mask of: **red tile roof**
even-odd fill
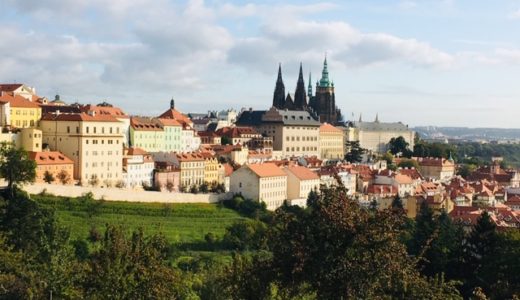
[[[17,83],[15,84],[0,84],[0,91],[8,92],[12,92],[24,85],[22,84]]]
[[[37,165],[54,165],[69,164],[73,164],[73,161],[67,157],[62,153],[58,151],[43,151],[41,152],[29,152],[29,158],[35,161],[36,161]]]
[[[90,112],[95,112],[95,114],[100,115],[109,115],[113,116],[117,118],[126,118],[130,117],[119,108],[118,107],[106,106],[100,106],[88,104],[89,105],[81,106],[80,108],[81,112],[87,113]]]
[[[141,131],[163,131],[162,125],[152,119],[136,117],[131,117],[130,121],[130,125],[134,130]]]
[[[17,95],[12,96],[12,95],[5,93],[1,93],[0,98],[0,102],[5,102],[3,103],[9,102],[11,107],[33,108],[40,108],[40,106],[36,103],[32,102],[21,96]]]
[[[342,134],[343,132],[341,129],[337,128],[334,126],[328,123],[323,123],[320,127],[319,131],[321,132],[319,133],[326,133],[324,132],[331,133],[337,133]]]
[[[286,168],[286,170],[295,175],[298,179],[303,180],[312,180],[319,179],[319,176],[314,172],[305,167],[295,165],[291,165]]]
[[[94,116],[84,113],[63,113],[57,114],[51,113],[47,113],[42,116],[41,121],[68,121],[91,122],[121,122],[114,117],[110,115],[94,115]]]

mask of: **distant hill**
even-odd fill
[[[424,139],[442,139],[455,140],[478,141],[501,141],[520,142],[520,128],[513,128],[509,129],[499,128],[479,128],[457,127],[448,127],[426,126],[419,126],[412,128]]]

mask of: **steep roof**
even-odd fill
[[[140,148],[136,147],[132,147],[127,149],[127,155],[148,155],[148,152]]]
[[[8,92],[12,92],[24,85],[23,84],[17,83],[13,84],[0,84],[0,91]]]
[[[109,115],[113,116],[117,118],[128,118],[129,116],[125,113],[120,108],[111,106],[102,106],[87,104],[89,105],[81,106],[80,109],[82,112],[87,113],[91,111],[95,112],[95,114],[100,115]]]
[[[276,164],[272,163],[264,163],[260,164],[250,164],[246,166],[259,177],[270,177],[287,176],[283,170],[279,168]]]
[[[294,165],[290,165],[285,169],[289,172],[295,175],[298,179],[303,180],[310,180],[319,179],[319,176],[314,172],[305,167]]]
[[[38,164],[36,165],[48,165],[69,164],[73,164],[73,161],[66,156],[62,153],[58,151],[42,151],[40,152],[29,152],[29,158],[33,160]]]
[[[5,93],[1,93],[0,98],[0,102],[5,102],[3,103],[9,102],[11,107],[32,108],[40,108],[40,107],[37,103],[33,102],[30,101],[23,97],[18,95],[13,95],[15,96]]]
[[[176,110],[176,109],[171,108],[169,109],[159,116],[159,118],[170,119],[174,119],[176,120],[183,125],[189,125],[193,124],[192,120],[187,116]]]
[[[174,119],[158,118],[157,120],[164,126],[183,126],[178,121]]]
[[[394,177],[395,181],[399,184],[411,184],[413,183],[412,178],[406,175],[400,174],[396,174]]]
[[[134,130],[141,131],[163,131],[162,125],[152,119],[136,117],[131,117],[130,121],[130,125]]]

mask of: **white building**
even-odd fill
[[[153,182],[154,162],[151,155],[139,148],[130,148],[125,150],[123,158],[123,171],[122,175],[125,186],[129,188],[136,188],[144,186],[142,185],[152,186]]]
[[[289,166],[283,169],[287,176],[287,198],[291,204],[296,205],[302,206],[306,206],[306,201],[310,192],[314,190],[318,191],[320,186],[320,177],[314,172],[305,167],[299,166]]]

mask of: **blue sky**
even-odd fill
[[[313,81],[318,79],[325,52],[328,57],[330,75],[336,84],[336,101],[347,118],[373,119],[377,112],[383,121],[401,121],[412,126],[423,125],[486,127],[520,127],[520,1],[464,1],[460,0],[418,1],[266,1],[250,2],[246,1],[88,0],[63,1],[59,0],[0,0],[0,82],[22,82],[36,87],[39,94],[51,98],[57,93],[68,102],[98,103],[107,100],[132,114],[155,115],[166,109],[172,96],[182,111],[204,112],[213,109],[251,107],[263,110],[271,105],[278,62],[282,63],[286,91],[293,92],[296,85],[298,66],[301,61],[305,73],[312,72]]]

